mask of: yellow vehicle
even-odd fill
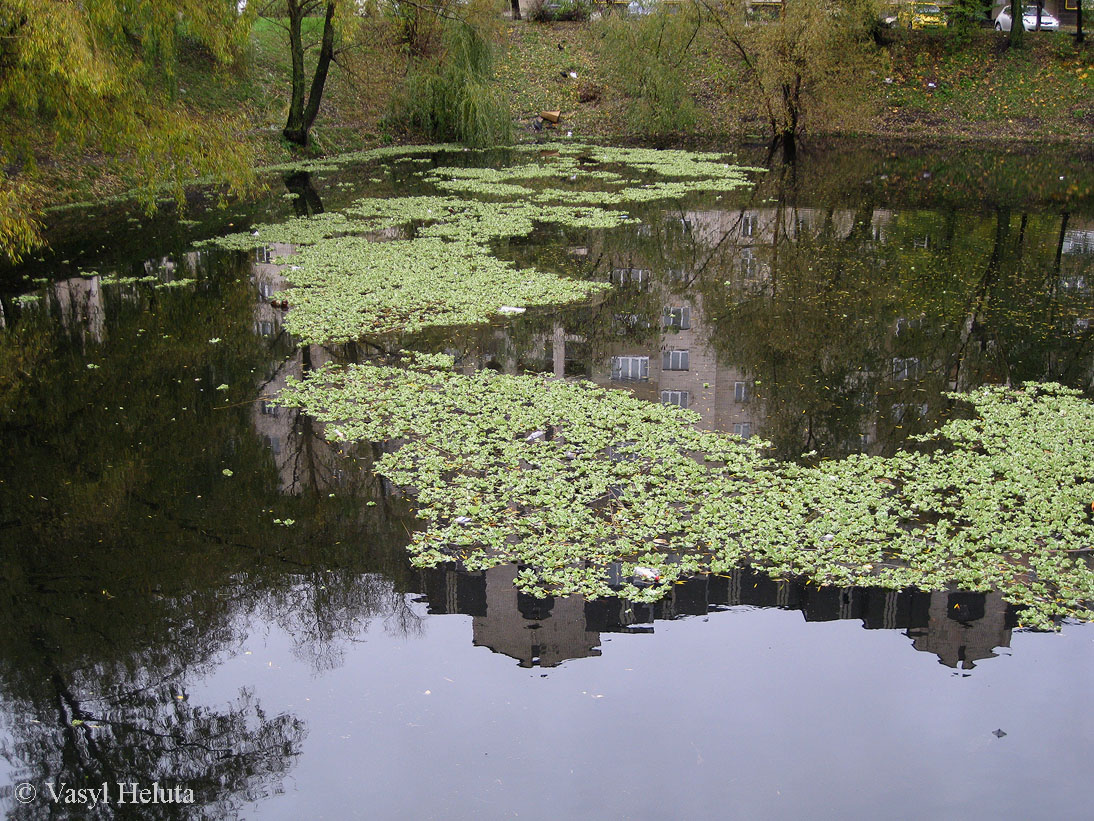
[[[902,5],[897,16],[898,25],[916,30],[939,28],[944,28],[947,24],[947,18],[938,5],[933,3],[908,3]]]

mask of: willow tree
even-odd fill
[[[40,154],[64,148],[93,147],[113,161],[121,161],[137,179],[149,202],[165,182],[173,187],[181,201],[182,183],[197,176],[212,175],[229,180],[237,188],[249,181],[251,162],[243,144],[233,138],[239,125],[230,118],[202,119],[187,106],[176,81],[181,49],[202,49],[218,64],[229,64],[242,52],[252,16],[231,0],[90,0],[78,4],[64,0],[0,0],[0,163],[6,170],[0,177],[0,257],[18,257],[38,241],[36,210],[43,200],[36,163]]]

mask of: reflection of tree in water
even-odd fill
[[[0,689],[7,742],[3,751],[23,780],[89,786],[118,780],[190,787],[198,804],[182,813],[160,806],[161,815],[226,817],[243,802],[275,790],[300,750],[306,728],[292,714],[270,716],[249,690],[229,704],[202,706],[191,701],[188,691],[240,645],[251,617],[273,617],[297,638],[299,652],[324,670],[338,663],[339,647],[379,619],[387,629],[414,632],[418,622],[406,603],[405,514],[367,469],[375,454],[324,452],[320,432],[300,427],[316,469],[300,472],[295,490],[286,494],[276,461],[255,428],[255,375],[277,370],[276,352],[251,331],[255,296],[244,269],[225,256],[186,294],[137,287],[108,296],[101,339],[45,314],[0,337],[5,359],[40,363],[31,379],[14,375],[1,393],[5,412],[0,420],[8,447],[0,455],[0,562]],[[16,810],[28,818],[41,816],[45,803]]]
[[[138,811],[114,804],[89,812],[86,807],[51,807],[50,817],[224,818],[233,815],[241,803],[268,795],[298,755],[305,733],[303,723],[289,715],[267,717],[251,692],[244,690],[236,701],[217,711],[191,705],[175,683],[156,683],[112,696],[95,696],[55,671],[35,702],[10,703],[6,718],[15,741],[4,753],[8,759],[34,763],[15,772],[14,778],[41,786],[37,803],[16,807],[10,818],[42,818],[46,782],[80,787],[108,783],[114,798],[118,781],[149,787],[156,781],[167,791],[177,786],[193,791],[194,806],[141,806]]]
[[[380,620],[386,632],[403,637],[419,635],[423,628],[420,617],[411,607],[407,595],[397,589],[387,577],[374,573],[352,575],[329,570],[317,570],[307,575],[299,577],[294,584],[271,591],[264,601],[262,611],[265,619],[279,625],[292,639],[295,656],[309,663],[317,672],[336,669],[343,663],[346,645],[364,641],[364,635],[375,620]]]
[[[776,204],[768,217],[771,227],[760,245],[765,282],[759,290],[734,275],[734,247],[701,286],[709,308],[711,340],[724,359],[738,363],[754,377],[765,420],[762,432],[785,457],[813,449],[830,456],[858,449],[861,440],[879,441],[878,452],[892,452],[909,434],[935,427],[951,409],[943,391],[969,389],[984,383],[1056,380],[1075,385],[1090,384],[1089,335],[1076,337],[1076,321],[1091,313],[1091,293],[1064,292],[1060,284],[1081,279],[1060,269],[1069,265],[1090,271],[1088,259],[1061,257],[1068,216],[1014,214],[1002,204],[989,217],[957,209],[889,211],[877,208],[873,196],[857,205],[826,206],[823,192],[814,192],[810,208],[796,205],[802,200],[790,175],[772,175]]]

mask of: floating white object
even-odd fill
[[[636,580],[650,583],[660,581],[661,576],[657,571],[652,568],[644,567],[639,566],[635,568],[634,577]]]
[[[498,314],[523,314],[527,309],[523,307],[507,306],[501,306],[498,310]]]

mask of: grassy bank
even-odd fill
[[[874,51],[852,99],[843,101],[839,116],[816,117],[808,124],[813,134],[996,141],[1067,141],[1089,144],[1094,138],[1094,47],[1078,50],[1072,37],[1062,34],[1031,35],[1021,50],[1008,49],[1003,35],[981,30],[960,41],[946,33],[892,32],[887,43]],[[522,127],[528,127],[541,109],[561,109],[560,131],[587,139],[634,139],[648,136],[633,116],[623,65],[606,53],[607,23],[537,23],[525,21],[505,24],[497,65],[498,88]],[[217,68],[207,54],[197,50],[185,56],[177,91],[180,101],[196,115],[212,122],[239,117],[239,137],[252,151],[255,165],[283,162],[295,153],[280,137],[287,110],[290,69],[286,30],[272,21],[257,22],[246,57],[232,69]],[[407,55],[383,21],[370,21],[356,44],[332,68],[314,136],[314,153],[329,153],[415,139],[384,121],[407,70]],[[715,26],[702,26],[681,67],[686,96],[695,103],[695,119],[688,135],[766,137],[768,125],[757,116],[754,87]],[[46,197],[54,203],[102,197],[132,188],[138,182],[123,158],[106,156],[92,146],[78,149],[42,143],[35,146]],[[8,126],[34,134],[34,123],[13,123]]]
[[[961,42],[947,33],[896,31],[878,54],[851,112],[838,123],[813,123],[813,133],[994,140],[1037,139],[1088,141],[1094,138],[1094,48],[1077,49],[1072,37],[1062,34],[1030,35],[1024,49],[1008,50],[1004,35],[988,31],[974,32]],[[628,100],[602,58],[603,31],[595,24],[570,23],[538,24],[510,25],[499,77],[516,115],[528,120],[541,109],[561,109],[566,127],[583,136],[640,136],[627,121]],[[697,133],[764,136],[766,124],[755,115],[754,88],[738,69],[731,49],[713,29],[703,28],[693,45],[686,85],[699,110]]]

